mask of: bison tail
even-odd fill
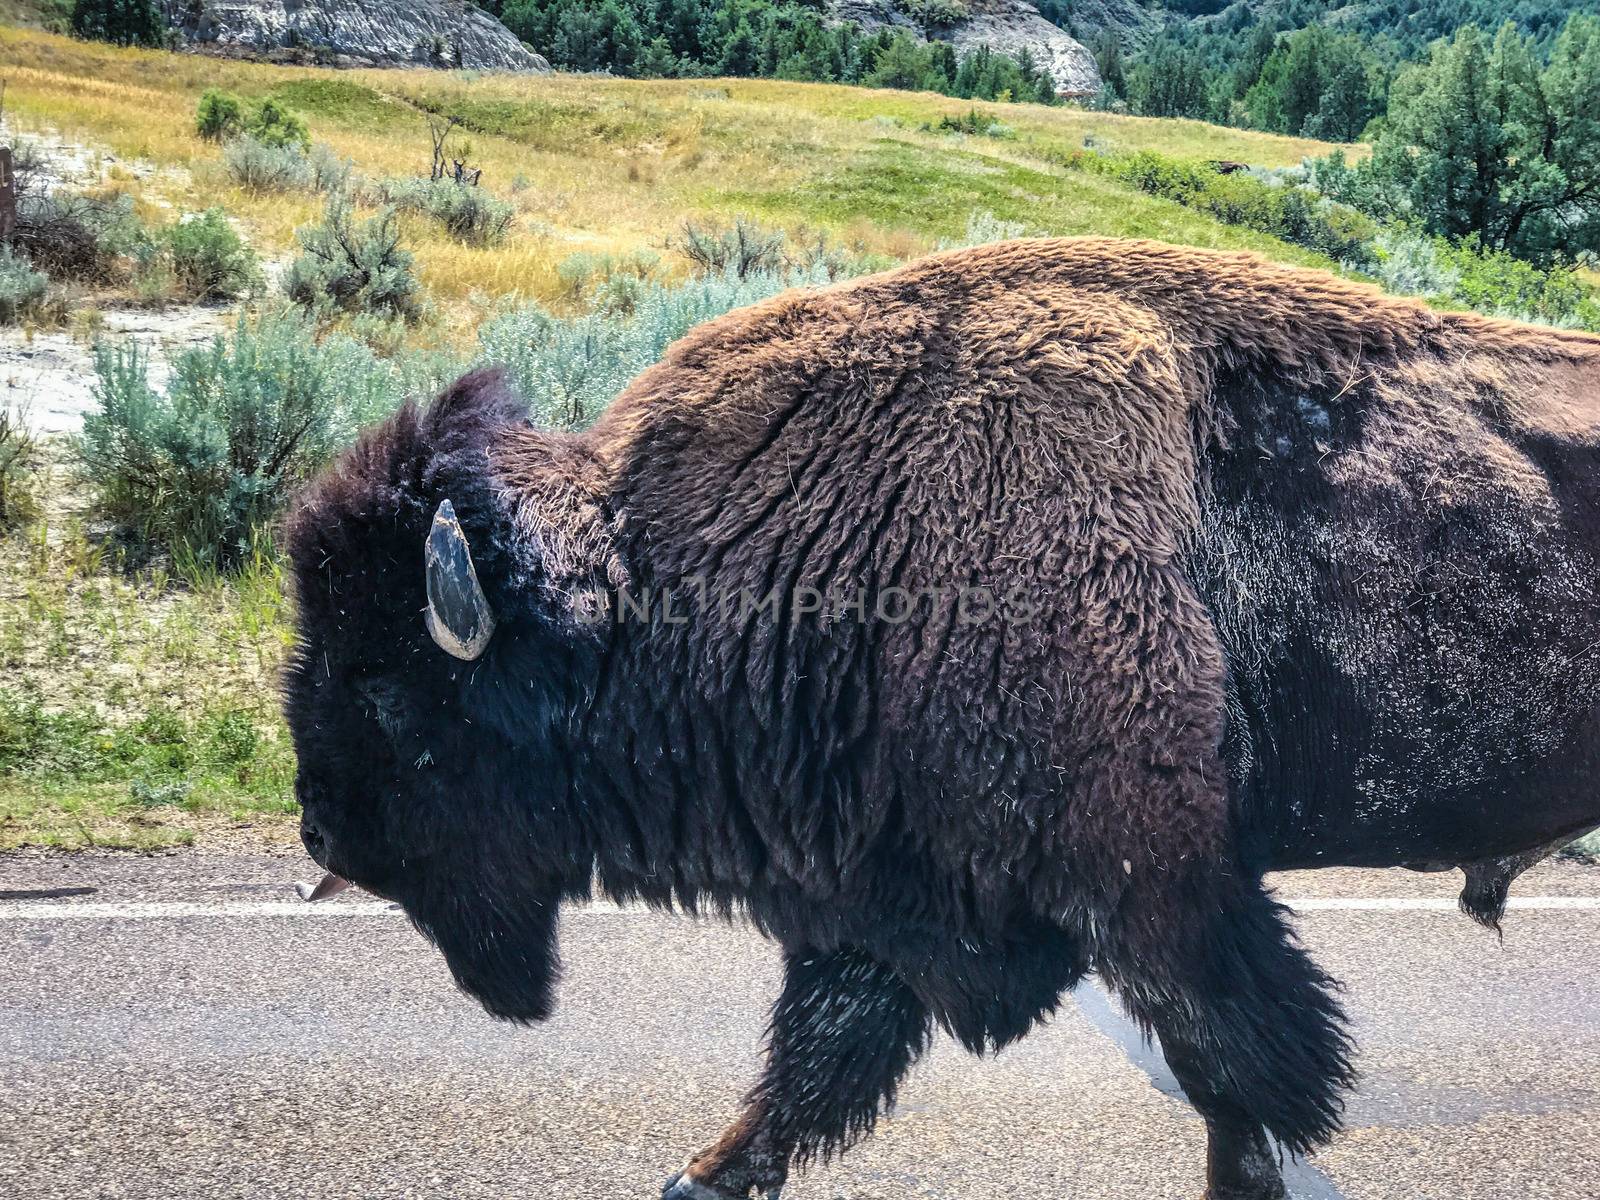
[[[1147,1035],[1154,1025],[1175,1032],[1186,1045],[1191,1069],[1185,1082],[1191,1102],[1205,1115],[1252,1122],[1266,1128],[1291,1153],[1304,1153],[1329,1140],[1341,1126],[1345,1091],[1355,1082],[1347,1020],[1336,997],[1339,986],[1307,956],[1287,922],[1287,910],[1271,901],[1257,882],[1226,875],[1193,889],[1174,918],[1175,895],[1163,895],[1158,916],[1130,895],[1113,927],[1127,933],[1103,946],[1102,971]]]

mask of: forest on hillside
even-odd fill
[[[1538,58],[1549,57],[1570,15],[1600,12],[1600,0],[1557,3],[1552,0],[1384,0],[1340,6],[1320,0],[1269,0],[1265,3],[1170,0],[1168,4],[1118,8],[1104,0],[1045,0],[1042,10],[1094,50],[1106,85],[1094,104],[1140,115],[1188,117],[1255,129],[1343,141],[1361,139],[1371,121],[1385,112],[1391,85],[1410,65],[1427,60],[1435,43],[1451,38],[1462,28],[1474,27],[1491,35],[1507,24],[1514,28]]]

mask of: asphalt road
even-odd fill
[[[188,855],[157,857],[0,857],[0,1198],[173,1197],[503,1197],[644,1200],[730,1117],[756,1065],[765,1004],[777,985],[775,952],[743,928],[601,908],[572,912],[562,926],[567,973],[559,1016],[536,1030],[499,1026],[453,989],[439,957],[395,914],[360,896],[302,910],[288,887],[308,866],[298,859]],[[1521,880],[1503,944],[1449,909],[1458,876],[1334,872],[1280,877],[1280,894],[1299,905],[1304,940],[1346,982],[1363,1049],[1363,1080],[1342,1139],[1291,1174],[1300,1200],[1600,1198],[1600,868],[1547,865]],[[784,1200],[1196,1199],[1202,1191],[1202,1127],[1105,998],[1090,991],[1022,1044],[983,1063],[942,1042],[908,1082],[898,1112],[850,1157],[792,1183]]]

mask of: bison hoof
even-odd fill
[[[749,1200],[751,1193],[747,1191],[735,1193],[693,1179],[681,1172],[669,1180],[662,1190],[662,1200]],[[759,1190],[757,1194],[765,1200],[779,1200],[782,1185],[769,1189]]]

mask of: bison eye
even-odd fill
[[[404,727],[405,702],[401,688],[394,680],[384,677],[364,677],[354,680],[354,688],[362,703],[363,710],[368,718],[376,721],[391,738],[398,737]]]

